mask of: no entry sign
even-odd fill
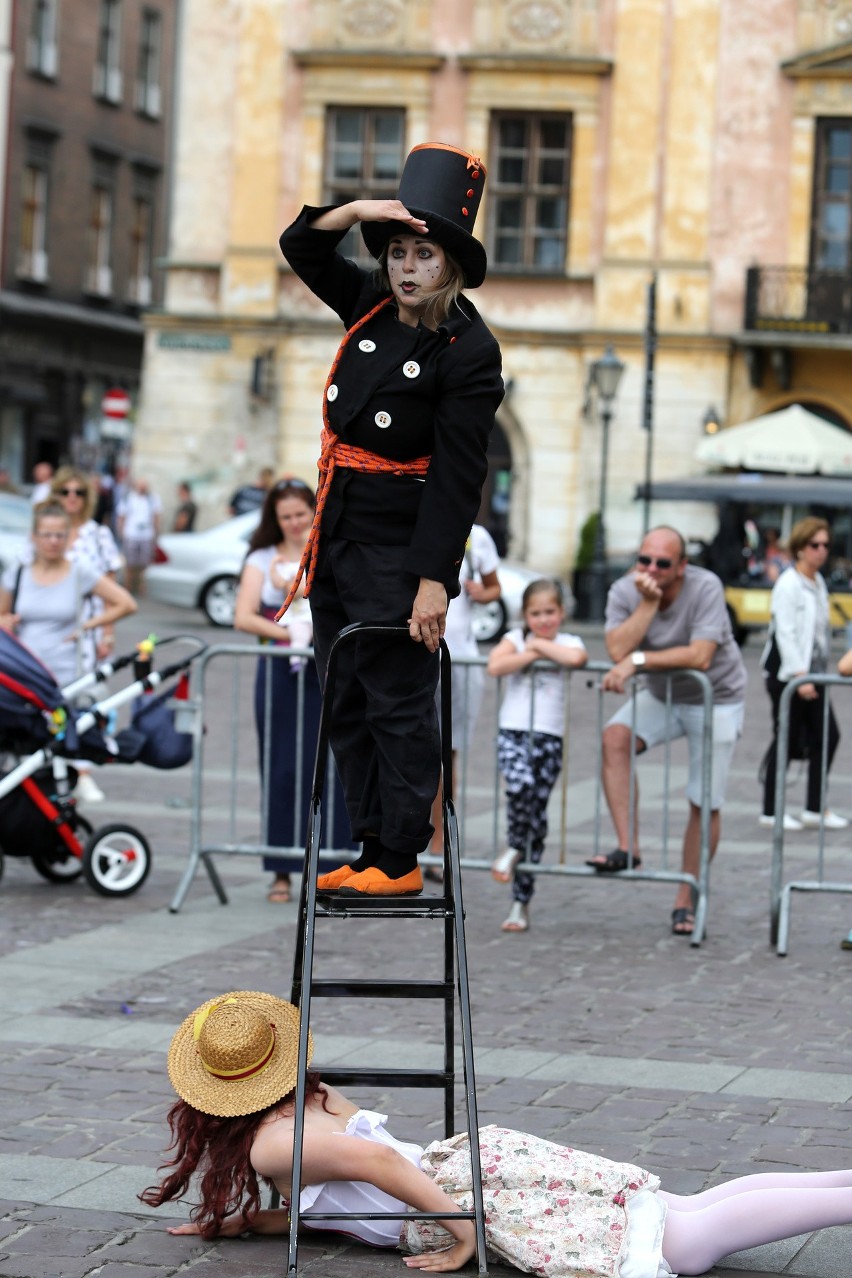
[[[130,395],[123,389],[117,387],[106,391],[103,397],[101,407],[103,416],[114,419],[126,419],[130,411]]]

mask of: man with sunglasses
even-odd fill
[[[688,744],[689,772],[686,794],[690,806],[682,853],[682,871],[698,877],[700,858],[700,814],[702,791],[703,696],[697,682],[687,675],[675,675],[671,681],[671,707],[666,707],[668,672],[692,668],[707,673],[713,686],[713,740],[710,854],[715,855],[720,829],[720,813],[733,752],[743,721],[746,670],[732,632],[720,579],[712,572],[688,564],[683,536],[670,526],[651,528],[642,542],[634,570],[614,583],[607,598],[605,639],[614,666],[603,678],[604,690],[623,693],[632,675],[646,675],[646,685],[637,692],[635,704],[635,748],[637,753],[685,735]],[[603,785],[618,840],[617,849],[586,862],[603,874],[641,866],[638,844],[638,795],[632,842],[629,824],[630,758],[634,719],[632,701],[628,701],[605,726],[603,737]],[[691,935],[696,921],[690,884],[678,886],[672,918],[672,931],[677,935]]]

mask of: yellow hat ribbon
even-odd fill
[[[231,1071],[214,1069],[207,1064],[199,1051],[199,1059],[205,1071],[214,1077],[230,1081],[234,1081],[250,1077],[260,1072],[269,1062],[274,1052],[276,1039],[274,1024],[270,1023],[270,1036],[269,1045],[262,1056],[254,1063],[239,1070]],[[206,1020],[213,1011],[228,1004],[238,1004],[238,999],[228,998],[213,1003],[207,1007],[200,1010],[196,1015],[193,1022],[193,1038],[197,1043]]]

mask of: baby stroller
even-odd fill
[[[11,634],[0,629],[0,877],[3,871],[3,855],[29,856],[39,875],[53,882],[67,882],[83,874],[91,887],[104,896],[126,896],[138,890],[150,872],[150,846],[141,831],[124,821],[94,828],[77,809],[72,793],[78,777],[72,761],[77,758],[99,763],[143,761],[157,767],[177,767],[191,759],[193,734],[176,730],[174,709],[167,697],[187,698],[189,665],[207,646],[189,635],[143,642],[136,651],[104,663],[62,690],[46,667]],[[81,710],[73,708],[75,699],[133,664],[134,682]],[[159,672],[153,669],[153,647],[173,642],[191,643],[193,652]],[[104,731],[114,710],[138,698],[130,726],[112,737]],[[178,686],[153,698],[148,693],[178,675]]]

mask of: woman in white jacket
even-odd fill
[[[794,525],[788,543],[794,565],[781,574],[772,590],[770,637],[761,661],[772,706],[773,739],[765,761],[763,813],[760,823],[770,826],[774,824],[779,704],[785,685],[792,679],[808,673],[827,672],[831,638],[828,591],[822,573],[831,543],[829,527],[824,519],[809,516]],[[787,812],[784,816],[784,829],[794,830],[823,823],[827,829],[845,828],[849,821],[823,808],[822,782],[824,715],[828,718],[825,771],[827,776],[839,739],[839,730],[825,690],[809,682],[799,686],[791,704],[789,743],[792,749],[803,749],[808,759],[807,802],[800,821]]]

